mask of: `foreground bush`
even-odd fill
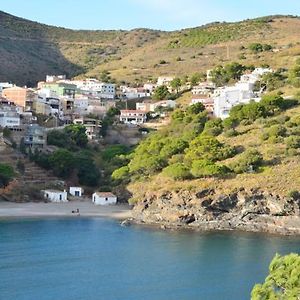
[[[298,300],[300,295],[300,256],[297,254],[292,254],[285,256],[281,256],[277,254],[270,264],[269,269],[269,274],[266,278],[264,283],[255,285],[252,291],[251,296],[251,300],[266,300],[270,299],[293,300]]]

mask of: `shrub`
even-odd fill
[[[230,129],[224,132],[224,136],[228,138],[237,136],[238,134],[238,132],[234,129]]]
[[[280,137],[284,137],[286,134],[287,130],[284,126],[280,125],[274,125],[270,127],[267,133],[268,133],[269,138],[272,137],[276,137],[276,138]]]
[[[205,108],[203,104],[201,103],[197,103],[195,104],[194,104],[188,107],[187,109],[187,113],[192,115],[196,115],[205,110]]]
[[[155,100],[162,100],[167,99],[170,95],[170,93],[167,86],[163,85],[158,87],[154,90],[154,92],[152,98]]]
[[[82,151],[75,154],[75,162],[74,167],[76,168],[77,172],[78,179],[80,184],[90,186],[96,186],[98,183],[100,177],[100,173],[95,164],[93,159],[90,154],[89,151]]]
[[[213,162],[226,159],[233,156],[236,153],[234,148],[228,146],[218,141],[216,138],[208,136],[197,136],[191,143],[189,148],[187,149],[185,159],[186,162],[191,163],[195,160],[207,159],[213,161]]]
[[[210,120],[205,123],[204,132],[206,134],[213,136],[217,136],[221,134],[223,130],[223,124],[221,119],[217,118],[215,119]]]
[[[190,177],[190,172],[189,170],[184,164],[180,163],[176,163],[174,164],[169,166],[164,169],[163,170],[163,175],[164,175],[171,178],[175,180],[181,180],[186,179]]]
[[[124,166],[116,170],[112,173],[112,176],[111,174],[113,180],[124,180],[128,177],[129,173],[129,168],[128,166]]]
[[[54,172],[57,176],[66,177],[70,175],[74,168],[75,164],[75,162],[73,154],[69,151],[65,149],[60,149],[56,151],[49,157],[49,162]]]
[[[290,198],[291,198],[295,200],[300,199],[300,192],[296,190],[292,190],[288,192],[287,196]]]
[[[226,169],[225,167],[216,165],[216,164],[209,160],[203,159],[205,160],[199,160],[193,161],[191,171],[191,173],[195,178],[208,177],[221,175],[226,173]]]
[[[285,139],[285,143],[288,149],[296,149],[300,148],[300,137],[298,136],[290,136]]]
[[[300,291],[300,256],[297,254],[292,254],[285,256],[281,256],[276,254],[269,267],[269,274],[266,278],[264,283],[255,285],[251,293],[251,300],[274,299],[299,299]]]
[[[230,167],[236,174],[248,172],[257,170],[259,166],[261,166],[263,159],[261,153],[254,149],[249,149],[240,155],[239,160],[234,163],[230,165]]]
[[[223,128],[226,130],[235,129],[238,125],[239,122],[238,121],[236,118],[229,117],[223,120]]]
[[[164,145],[160,152],[160,155],[163,157],[168,158],[172,156],[173,155],[182,153],[188,146],[188,143],[185,141],[179,138],[174,138],[176,139],[172,139]]]
[[[113,145],[106,148],[102,153],[102,157],[105,161],[109,161],[113,159],[115,157],[119,155],[126,154],[128,152],[128,148],[124,145],[120,144],[121,145]]]
[[[292,126],[300,126],[300,117],[298,114],[297,116],[293,116],[290,120],[290,121],[292,124]]]
[[[3,187],[7,186],[12,179],[14,178],[15,174],[13,167],[9,165],[0,163],[0,188]]]
[[[12,133],[10,129],[6,127],[3,129],[3,137],[9,139],[11,137]]]

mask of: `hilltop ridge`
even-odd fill
[[[268,64],[274,68],[291,65],[300,53],[299,41],[300,37],[300,18],[293,16],[270,16],[237,22],[216,22],[197,27],[168,32],[141,28],[130,30],[75,30],[41,24],[11,15],[0,11],[0,81],[12,81],[18,84],[32,86],[38,81],[44,79],[46,74],[54,74],[63,73],[70,77],[79,76],[99,77],[103,71],[110,71],[111,77],[119,81],[136,82],[152,80],[161,75],[171,75],[182,76],[205,70],[232,60],[239,61],[245,64]],[[277,52],[270,52],[255,54],[248,50],[247,45],[255,42],[264,42],[272,45]]]

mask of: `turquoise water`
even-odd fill
[[[144,300],[227,299],[234,300],[249,299],[251,288],[257,282],[262,281],[266,274],[270,260],[278,252],[283,254],[300,251],[300,239],[250,234],[216,233],[168,232],[138,227],[122,227],[113,221],[95,218],[87,219],[79,218],[77,219],[62,219],[11,221],[0,222],[0,299],[11,300],[72,300],[129,299]]]

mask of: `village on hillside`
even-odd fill
[[[47,136],[54,130],[63,130],[68,125],[80,126],[84,128],[89,144],[98,145],[103,143],[136,145],[150,130],[155,130],[159,124],[167,124],[169,113],[182,104],[176,102],[176,97],[168,97],[176,91],[176,95],[190,91],[189,106],[201,102],[211,117],[223,119],[227,118],[232,107],[252,101],[259,102],[265,89],[262,85],[257,89],[257,83],[265,73],[274,72],[268,68],[256,68],[243,74],[238,81],[229,86],[218,86],[212,81],[210,69],[207,71],[206,78],[193,84],[189,81],[178,84],[178,79],[173,77],[159,77],[156,83],[146,82],[140,86],[118,85],[106,82],[101,82],[93,78],[78,80],[67,79],[65,75],[47,75],[45,81],[39,82],[36,88],[21,87],[9,82],[0,82],[0,125],[2,142],[16,149],[21,149],[22,155],[27,155],[34,152],[53,152],[53,146],[47,144]],[[46,201],[57,202],[67,202],[69,197],[82,197],[84,192],[82,187],[72,186],[67,186],[63,184],[61,190],[45,189],[43,194]],[[99,192],[95,191],[92,195],[92,203],[101,205],[117,203],[117,198],[112,192]],[[103,131],[107,129],[105,123],[108,116],[113,116],[113,124],[119,127],[118,134],[110,134]],[[31,172],[39,172],[34,165],[30,165]],[[158,96],[154,94],[165,92],[165,95]]]

